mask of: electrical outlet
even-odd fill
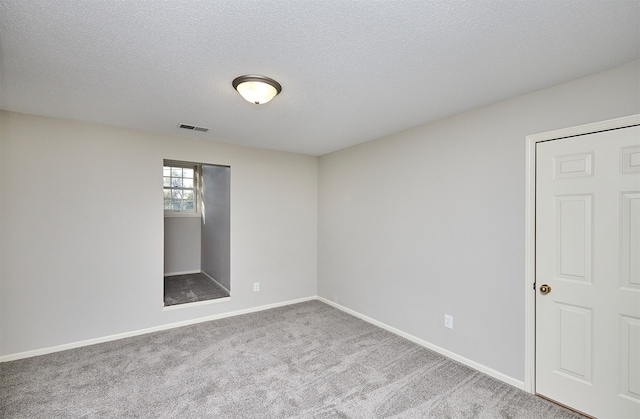
[[[255,282],[253,285],[253,291],[256,292],[260,291],[260,284],[259,282]]]
[[[444,317],[444,325],[446,328],[453,329],[453,316],[445,314]]]

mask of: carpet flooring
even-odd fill
[[[164,278],[164,305],[167,306],[221,298],[230,296],[229,292],[217,283],[200,272],[195,274],[189,274],[169,276]]]
[[[576,414],[499,381],[318,301],[310,301],[273,309],[0,364],[0,412],[4,418],[354,418],[580,418]]]

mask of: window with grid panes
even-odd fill
[[[197,166],[187,166],[183,167],[173,165],[169,166],[165,165],[163,169],[164,203],[164,207],[165,213],[197,213]]]

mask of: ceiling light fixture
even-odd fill
[[[256,75],[243,75],[245,76],[240,76],[233,80],[232,85],[246,101],[256,104],[264,104],[268,102],[281,92],[282,88],[278,82],[268,77]]]

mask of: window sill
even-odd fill
[[[191,213],[171,212],[165,212],[164,215],[165,218],[178,217],[186,217],[197,218],[201,218],[201,214],[199,213]]]
[[[163,306],[163,311],[170,311],[178,309],[182,309],[194,307],[198,306],[207,305],[226,302],[231,301],[231,297],[223,297],[219,298],[188,303],[177,304],[168,306]]]

